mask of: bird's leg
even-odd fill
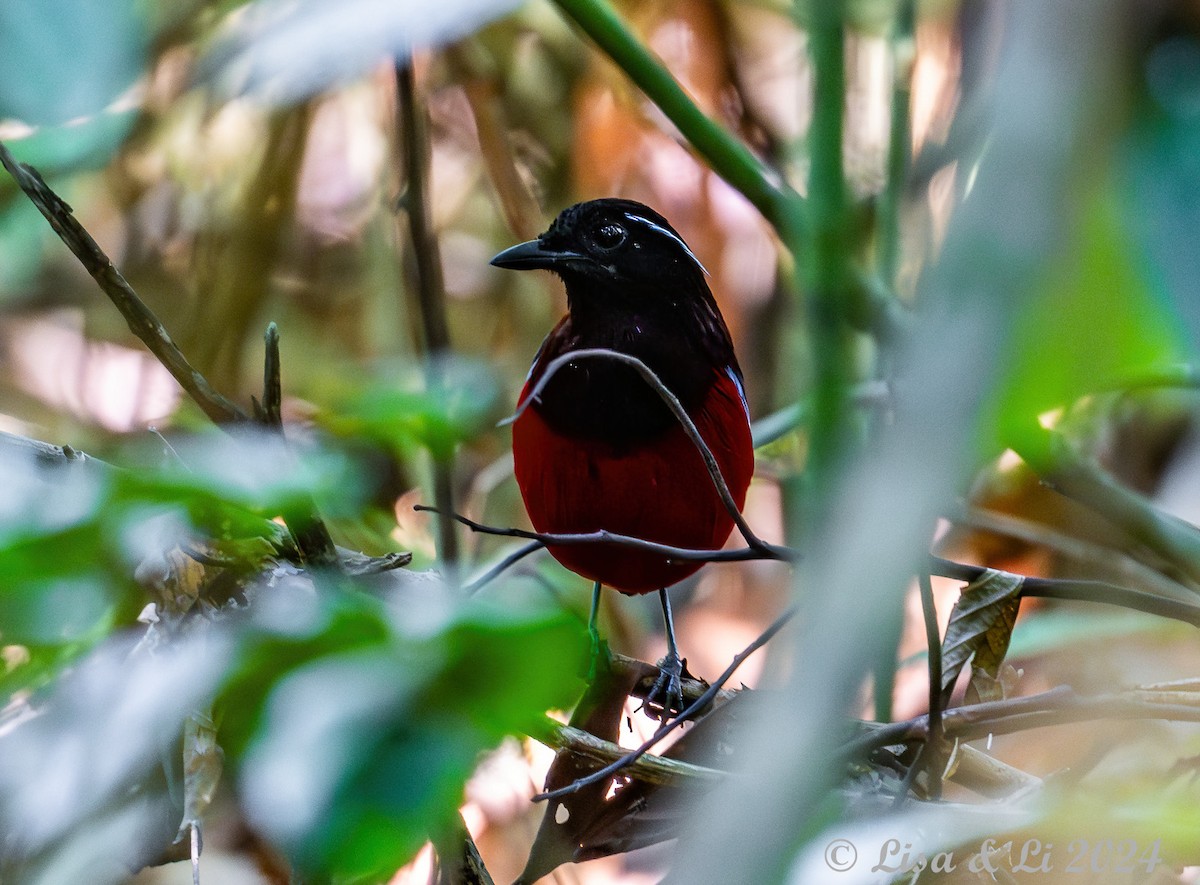
[[[682,677],[684,666],[678,652],[674,630],[673,618],[667,589],[659,589],[659,595],[664,617],[668,649],[666,656],[658,662],[659,676],[646,699],[648,703],[662,697],[662,720],[664,721],[674,712],[680,712],[683,708]]]
[[[588,632],[590,640],[590,653],[587,680],[589,685],[593,683],[598,673],[602,667],[607,667],[609,660],[607,648],[600,638],[598,627],[598,616],[601,597],[602,584],[598,580],[594,584],[588,627]]]

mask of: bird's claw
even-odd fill
[[[660,721],[664,722],[672,716],[682,711],[684,707],[682,684],[682,676],[686,668],[685,662],[676,654],[669,654],[658,662],[659,676],[645,698],[645,707],[658,708],[660,715]]]

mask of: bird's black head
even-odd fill
[[[547,231],[535,240],[514,246],[493,257],[491,264],[507,269],[549,269],[564,279],[570,314],[546,337],[529,377],[535,381],[548,361],[575,349],[608,348],[637,357],[652,369],[688,410],[699,406],[715,382],[730,372],[741,378],[730,335],[705,279],[705,270],[665,217],[639,202],[608,198],[575,204],[561,212]],[[676,422],[659,397],[638,374],[625,365],[569,364],[549,382],[534,407],[561,433],[616,442],[646,438],[664,432]]]
[[[608,198],[576,204],[562,211],[547,231],[534,240],[511,247],[494,257],[491,262],[495,266],[512,269],[548,269],[563,277],[571,297],[574,282],[598,285],[611,295],[620,293],[641,299],[658,292],[660,297],[695,289],[698,284],[707,294],[703,267],[681,237],[664,217],[652,209],[636,201]]]

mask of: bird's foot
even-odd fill
[[[682,677],[686,671],[686,663],[676,652],[672,651],[658,662],[659,676],[645,698],[644,707],[649,709],[652,713],[657,712],[660,721],[665,723],[667,719],[683,710],[684,706],[682,684]]]

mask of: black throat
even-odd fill
[[[656,374],[690,414],[697,411],[713,385],[730,368],[741,378],[728,331],[703,277],[684,278],[673,297],[662,292],[612,291],[612,283],[570,273],[563,275],[571,311],[543,342],[531,373],[531,384],[540,380],[550,362],[566,353],[591,348],[604,348],[637,357]],[[655,390],[631,367],[595,356],[567,363],[554,374],[532,406],[556,432],[575,437],[605,441],[620,451],[661,435],[678,422]]]

